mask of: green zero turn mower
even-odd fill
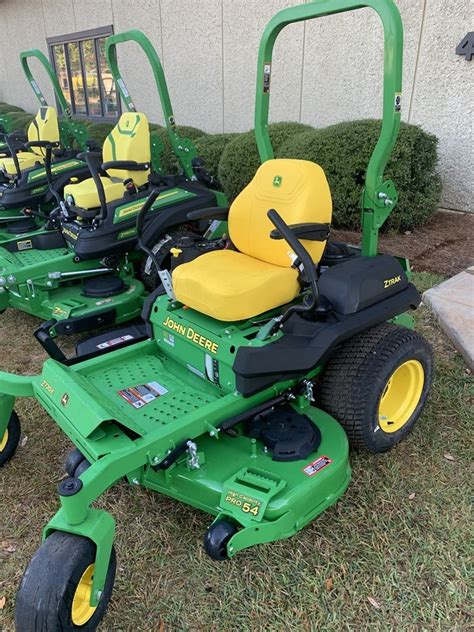
[[[20,54],[20,61],[24,72],[40,104],[38,112],[29,126],[27,134],[13,130],[2,134],[3,145],[0,149],[0,246],[19,242],[19,250],[25,249],[37,239],[43,232],[44,225],[49,223],[49,215],[56,202],[51,186],[60,194],[71,177],[81,180],[90,176],[86,161],[78,159],[78,154],[93,146],[93,142],[88,140],[85,126],[71,119],[70,109],[53,69],[44,54],[38,50],[29,50]],[[36,59],[43,67],[53,87],[54,93],[62,111],[62,117],[58,117],[56,108],[49,106],[32,73],[29,63],[31,59]],[[47,148],[51,145],[49,170],[46,164]]]
[[[213,560],[231,558],[244,548],[294,535],[342,495],[350,482],[349,443],[380,453],[397,444],[410,430],[424,407],[432,376],[432,356],[429,346],[413,329],[413,320],[407,312],[417,307],[421,297],[410,282],[407,261],[377,253],[377,231],[397,203],[395,183],[383,179],[383,171],[399,131],[402,66],[402,24],[394,0],[324,0],[284,9],[269,22],[261,41],[258,60],[255,128],[262,166],[228,210],[201,210],[201,218],[228,216],[230,240],[225,248],[192,257],[184,248],[176,249],[172,281],[173,297],[150,295],[142,312],[147,327],[142,339],[127,340],[126,328],[117,333],[113,343],[103,335],[80,343],[75,359],[47,360],[40,376],[28,377],[0,374],[0,434],[3,438],[3,462],[13,454],[19,435],[19,422],[14,410],[15,397],[34,396],[76,446],[65,463],[69,477],[59,484],[61,508],[43,531],[43,543],[26,569],[17,597],[16,622],[20,631],[95,630],[104,613],[113,588],[116,560],[113,544],[115,525],[111,514],[92,506],[96,499],[119,479],[160,492],[216,516],[205,535],[204,548]],[[288,24],[367,6],[375,9],[382,21],[386,38],[382,132],[368,166],[362,203],[363,249],[327,242],[332,209],[330,190],[323,169],[310,161],[274,159],[267,128],[273,46],[280,31]],[[155,189],[138,216],[146,213],[160,192]]]
[[[78,154],[86,163],[89,177],[81,181],[71,181],[64,186],[63,197],[51,186],[58,207],[49,215],[54,217],[43,230],[21,236],[13,235],[0,246],[0,310],[12,307],[37,316],[47,321],[48,331],[53,334],[71,334],[139,318],[148,287],[137,278],[144,255],[138,244],[139,238],[151,248],[145,258],[158,258],[163,268],[170,265],[170,249],[177,243],[191,244],[198,248],[220,247],[220,236],[225,228],[225,221],[188,220],[189,211],[228,203],[224,195],[210,188],[213,184],[191,142],[178,136],[163,70],[156,52],[147,38],[138,30],[109,37],[106,43],[106,52],[111,70],[127,109],[106,139],[101,152],[89,151]],[[162,144],[156,135],[150,135],[147,117],[137,111],[118,69],[116,51],[117,44],[130,40],[140,44],[152,66],[164,113],[169,140],[181,167],[181,174],[167,177],[160,168],[159,159]],[[141,234],[137,235],[136,216],[154,186],[161,193],[141,224]],[[159,278],[143,269],[146,284],[169,288],[168,275],[164,271]],[[52,144],[45,141],[47,173],[49,169]]]

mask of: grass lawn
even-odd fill
[[[391,452],[383,455],[352,454],[353,482],[339,502],[293,538],[244,551],[230,562],[215,564],[204,553],[200,542],[211,518],[191,508],[142,489],[119,484],[98,503],[117,518],[118,573],[110,609],[100,629],[109,631],[152,632],[191,630],[389,630],[465,630],[469,629],[468,544],[471,533],[469,507],[472,401],[472,379],[463,362],[434,321],[426,307],[417,311],[418,330],[430,341],[436,353],[436,375],[426,411],[411,435]],[[21,400],[17,407],[23,423],[24,438],[16,456],[0,473],[0,598],[7,599],[0,613],[0,631],[12,631],[15,593],[25,566],[39,545],[41,529],[58,508],[56,487],[63,474],[63,461],[70,445],[43,410],[33,400]],[[45,354],[31,336],[37,320],[10,310],[0,319],[0,369],[23,373],[39,371]],[[414,280],[422,291],[441,278],[420,272]]]

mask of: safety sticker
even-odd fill
[[[97,345],[96,344],[96,348],[100,349],[100,350],[108,348],[127,341],[135,339],[133,335],[127,334],[104,342]]]
[[[220,386],[220,379],[219,364],[217,360],[208,354],[205,354],[205,365],[207,378],[212,382]]]
[[[189,370],[193,373],[201,378],[206,379],[206,377],[204,373],[189,363],[186,365],[188,369]]]
[[[32,249],[32,241],[30,240],[24,240],[22,241],[18,241],[17,244],[18,251],[23,251],[27,250]]]
[[[396,94],[395,92],[394,106],[395,112],[398,113],[401,111],[402,101],[402,93],[398,92]]]
[[[166,388],[157,382],[154,381],[149,383],[139,385],[118,391],[119,395],[135,408],[138,409],[155,400],[169,391]]]
[[[169,345],[173,347],[175,346],[175,340],[174,336],[170,333],[166,332],[164,332],[163,339],[164,342]]]
[[[333,462],[328,456],[321,456],[303,468],[303,472],[310,477],[316,474]]]

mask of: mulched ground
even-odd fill
[[[454,275],[474,264],[474,214],[445,211],[438,211],[426,226],[403,234],[381,234],[379,251],[389,254],[408,257],[413,270],[419,272],[427,271],[449,277]],[[344,241],[349,243],[358,244],[360,240],[360,233],[351,231],[333,230],[332,235],[333,239]]]

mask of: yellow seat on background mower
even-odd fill
[[[81,208],[86,209],[91,209],[100,207],[99,195],[93,178],[89,178],[77,184],[66,185],[64,191],[66,200],[68,195],[72,195],[74,199],[75,204]],[[117,180],[103,176],[100,178],[104,189],[106,203],[112,202],[118,200],[124,196],[125,188],[122,180]]]
[[[202,255],[191,262],[180,265],[173,272],[173,286],[176,299],[188,307],[222,321],[235,321],[250,318],[289,302],[297,296],[300,290],[297,270],[292,267],[294,255],[285,240],[271,240],[270,233],[275,228],[267,216],[269,209],[275,209],[287,224],[294,224],[314,222],[330,223],[332,215],[332,202],[329,186],[324,172],[320,166],[310,161],[286,159],[274,159],[262,164],[253,179],[234,201],[229,209],[229,237],[239,252],[228,250],[215,251]],[[326,243],[307,240],[300,240],[317,264],[321,259]]]
[[[138,163],[150,163],[151,159],[149,124],[145,114],[134,112],[123,113],[117,124],[106,138],[102,148],[102,163],[118,160],[134,161]],[[122,169],[112,169],[108,171],[108,176],[100,176],[103,184],[107,203],[118,200],[125,194],[124,181],[131,178],[137,187],[146,184],[150,170],[142,171],[129,171]],[[72,196],[75,205],[84,209],[91,209],[100,207],[99,195],[93,179],[89,178],[79,183],[65,185],[64,197]]]
[[[58,117],[55,107],[46,106],[40,108],[38,112],[28,128],[27,136],[29,141],[38,141],[36,140],[55,142],[59,142],[60,139]],[[16,154],[21,172],[31,168],[44,163],[44,159],[46,152],[45,148],[32,147],[30,151],[23,151]],[[16,170],[13,158],[9,157],[0,159],[0,168],[6,173],[10,175],[16,175]]]

